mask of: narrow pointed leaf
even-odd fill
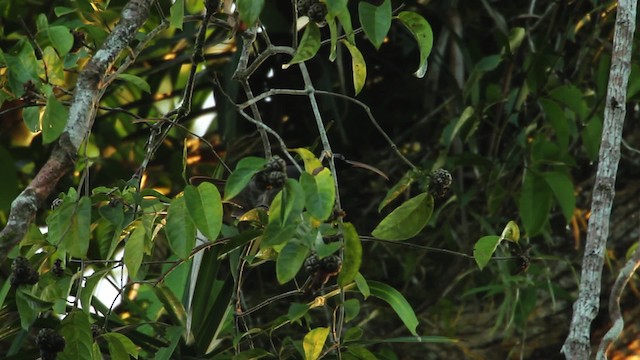
[[[68,315],[62,322],[62,326],[60,330],[61,335],[63,335],[66,344],[63,352],[58,354],[57,360],[92,360],[92,348],[93,338],[91,332],[91,325],[89,321],[89,315],[81,311],[75,310]]]
[[[375,281],[367,281],[371,292],[371,295],[381,299],[388,303],[393,309],[403,322],[409,331],[415,336],[417,336],[416,328],[418,324],[418,320],[411,306],[400,292],[388,285]]]
[[[183,29],[184,11],[184,0],[176,0],[171,6],[170,11],[170,25],[178,29]]]
[[[172,201],[168,209],[166,224],[164,229],[167,236],[168,242],[174,254],[183,259],[188,257],[195,244],[196,228],[191,218],[189,217],[184,198],[183,196]]]
[[[339,285],[343,287],[353,282],[359,271],[362,259],[362,244],[355,228],[351,223],[344,223],[343,226],[344,250],[344,257],[342,267],[337,280]]]
[[[62,238],[60,246],[72,256],[79,258],[84,258],[89,247],[90,237],[91,211],[91,199],[88,197],[82,197],[78,203],[73,215],[70,220],[70,223],[66,223],[67,228],[67,232]]]
[[[567,223],[570,223],[575,208],[576,200],[573,184],[568,174],[557,172],[549,172],[543,174],[543,177],[552,191],[561,209]]]
[[[361,53],[356,46],[345,40],[340,40],[347,48],[351,54],[352,62],[353,82],[355,91],[355,95],[359,94],[364,86],[366,79],[367,72],[366,65],[365,61]]]
[[[379,212],[386,206],[407,190],[411,185],[419,176],[420,174],[418,170],[410,170],[388,191],[385,197],[379,205],[378,210]]]
[[[146,234],[144,226],[138,222],[132,233],[126,241],[124,255],[124,262],[130,275],[135,278],[140,267],[143,259],[145,243],[145,234]]]

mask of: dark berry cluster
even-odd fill
[[[74,30],[70,30],[71,35],[72,33],[73,39],[73,44],[71,49],[70,50],[71,53],[74,53],[78,51],[84,46],[85,42],[85,33],[81,31]]]
[[[36,284],[39,278],[39,274],[34,270],[29,262],[25,257],[19,256],[12,262],[11,269],[10,282],[12,286],[17,286],[25,284],[31,285]]]
[[[298,12],[299,14],[308,16],[311,21],[318,23],[324,23],[326,17],[328,12],[327,7],[325,3],[318,0],[298,0],[297,2]]]
[[[257,187],[261,190],[265,190],[273,188],[281,188],[285,183],[287,179],[286,170],[286,162],[278,156],[273,156],[267,163],[264,169],[257,173],[254,180]]]
[[[36,85],[32,80],[29,80],[23,84],[24,93],[22,97],[23,100],[28,103],[32,103],[36,101],[42,97],[42,96]]]
[[[54,330],[49,328],[42,328],[39,332],[36,338],[36,343],[40,350],[41,358],[44,360],[55,360],[58,353],[64,350],[66,344],[65,343],[64,337],[59,334]]]
[[[331,276],[335,275],[339,272],[341,268],[342,262],[339,256],[335,255],[328,256],[320,259],[315,254],[310,256],[305,260],[304,265],[305,271],[309,274],[315,274],[321,272]]]
[[[430,174],[429,191],[433,196],[437,198],[441,198],[445,196],[452,182],[452,176],[447,170],[439,169],[434,171]]]
[[[61,277],[64,275],[64,269],[62,266],[62,261],[61,259],[57,259],[54,264],[51,270],[54,276]]]

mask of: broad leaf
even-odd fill
[[[46,31],[49,40],[60,56],[60,57],[64,57],[71,49],[73,45],[74,41],[73,35],[71,34],[69,29],[65,26],[50,26]]]
[[[40,312],[50,309],[53,303],[40,299],[29,292],[24,286],[17,289],[15,300],[20,318],[21,327],[26,330],[30,328],[34,321],[37,319]]]
[[[310,308],[310,304],[300,303],[295,303],[295,302],[290,304],[289,309],[287,315],[288,319],[292,322],[295,322],[301,318],[307,313]]]
[[[68,115],[68,110],[56,98],[54,94],[50,94],[48,98],[42,120],[42,129],[43,143],[48,144],[56,140],[62,133],[67,123]]]
[[[367,281],[372,295],[383,300],[389,304],[401,319],[407,328],[413,335],[417,336],[416,328],[418,324],[418,320],[413,309],[401,293],[392,287],[383,283],[375,281]]]
[[[120,74],[116,77],[119,79],[132,84],[141,90],[148,93],[152,93],[149,85],[146,80],[138,76],[133,75],[129,74]]]
[[[320,327],[312,330],[304,336],[303,342],[304,356],[305,354],[304,360],[314,360],[318,359],[322,352],[325,343],[329,333],[329,327]]]
[[[71,256],[79,258],[84,258],[89,247],[90,237],[91,213],[91,199],[85,196],[81,198],[74,210],[73,216],[71,217],[70,222],[66,224],[67,233],[62,238],[60,245],[60,248],[68,252]]]
[[[247,27],[252,27],[258,19],[259,16],[264,6],[264,0],[238,0],[236,3],[240,17]]]
[[[573,184],[568,174],[560,172],[547,172],[542,175],[549,187],[552,191],[561,209],[567,223],[570,224],[573,214],[575,208],[576,200],[574,188]]]
[[[196,228],[191,218],[189,217],[184,198],[183,196],[172,201],[169,207],[166,221],[165,232],[167,236],[168,242],[174,254],[183,259],[188,257],[195,244]]]
[[[28,129],[32,132],[37,132],[41,130],[40,121],[40,111],[41,107],[37,106],[32,106],[23,109],[23,118]]]
[[[362,259],[362,244],[355,228],[351,223],[343,223],[344,253],[344,257],[342,267],[337,280],[339,285],[343,287],[351,283],[359,272]]]
[[[163,304],[166,311],[170,316],[175,323],[185,326],[187,319],[187,315],[184,307],[182,303],[176,296],[170,288],[165,285],[161,283],[153,287],[154,292],[158,298]]]
[[[347,48],[351,54],[352,62],[353,82],[355,91],[355,95],[359,94],[364,86],[366,79],[367,72],[366,65],[363,57],[361,53],[356,46],[345,40],[340,40]]]
[[[197,188],[191,185],[186,186],[184,190],[184,197],[187,209],[190,216],[199,231],[211,241],[216,239],[222,227],[222,217],[223,211],[221,197],[215,185],[207,182],[202,182]]]
[[[306,27],[305,31],[298,47],[295,52],[293,57],[287,65],[290,65],[306,61],[314,57],[320,47],[320,42],[321,38],[320,31],[317,25],[313,22],[309,22],[309,23]]]
[[[318,220],[323,221],[327,220],[332,213],[335,201],[336,193],[334,180],[329,169],[324,168],[314,176],[306,172],[301,174],[300,179],[300,183],[305,195],[305,204],[309,214]]]
[[[538,234],[547,221],[551,205],[552,194],[546,182],[543,178],[531,171],[527,171],[522,187],[522,190],[518,204],[520,215],[523,224],[529,236],[534,236]]]
[[[295,149],[289,150],[296,153],[303,159],[306,173],[313,174],[317,169],[321,169],[323,166],[319,159],[310,151],[304,148],[297,148]]]
[[[183,29],[184,11],[184,0],[175,0],[170,9],[170,25],[178,29]]]
[[[433,47],[433,33],[430,24],[420,15],[414,12],[404,11],[398,14],[398,19],[409,29],[416,40],[417,41],[420,53],[420,64],[418,69],[415,74],[417,77],[422,78],[426,73],[428,65],[427,59]]]
[[[92,347],[93,339],[91,331],[91,325],[89,321],[89,315],[79,310],[74,310],[62,321],[62,328],[59,330],[65,339],[66,344],[63,352],[58,354],[57,360],[92,360]]]
[[[358,9],[360,22],[366,35],[374,46],[379,49],[385,38],[391,26],[392,13],[391,0],[386,0],[381,5],[377,6],[364,1],[360,1]]]
[[[283,247],[278,256],[276,263],[276,271],[278,283],[283,284],[293,279],[303,265],[304,261],[309,253],[309,249],[306,247],[293,241],[290,241]]]
[[[371,292],[368,283],[364,277],[358,272],[354,278],[356,285],[358,289],[365,299],[366,299],[370,296]]]
[[[501,242],[501,237],[494,235],[489,236],[485,236],[479,239],[476,243],[474,247],[473,255],[476,262],[481,270],[487,265],[500,242]]]
[[[373,231],[372,235],[378,238],[386,240],[404,240],[412,237],[418,234],[427,224],[432,214],[434,205],[433,197],[427,193],[423,193],[411,199],[401,205],[383,219]]]
[[[107,341],[109,350],[112,360],[129,360],[131,356],[138,359],[138,348],[129,338],[122,334],[117,332],[110,332],[102,335]]]
[[[249,183],[254,175],[262,169],[266,163],[265,158],[251,157],[245,157],[238,162],[235,169],[226,182],[224,192],[224,200],[230,200],[241,192]]]

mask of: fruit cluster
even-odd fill
[[[51,270],[54,276],[61,277],[64,275],[64,269],[62,265],[62,261],[61,259],[57,259],[54,264]]]
[[[433,196],[437,198],[441,198],[445,196],[452,182],[452,176],[447,170],[439,169],[434,171],[430,174],[429,191]]]
[[[55,360],[58,353],[64,350],[66,344],[63,336],[59,335],[55,330],[48,328],[43,328],[38,332],[36,339],[36,343],[40,351],[41,358],[44,360]]]
[[[298,0],[297,3],[298,12],[299,14],[308,16],[310,20],[316,23],[324,23],[326,17],[328,12],[327,7],[325,3],[318,0]]]
[[[24,284],[31,285],[36,284],[39,278],[38,272],[34,270],[28,260],[24,256],[20,256],[15,258],[11,266],[11,270],[10,281],[11,285],[16,287]]]
[[[337,274],[341,268],[342,262],[339,256],[335,255],[328,256],[320,259],[315,254],[310,256],[305,260],[304,265],[305,271],[309,274],[315,274],[321,272],[332,276]]]
[[[286,162],[278,156],[273,156],[267,163],[264,169],[256,174],[254,180],[256,185],[259,190],[266,190],[274,188],[281,188],[285,183],[287,179],[286,170]]]

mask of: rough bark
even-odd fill
[[[581,275],[578,298],[574,304],[570,332],[561,350],[567,359],[585,360],[590,358],[591,351],[590,336],[591,323],[599,312],[602,272],[609,229],[609,219],[615,191],[615,183],[620,155],[620,145],[624,120],[626,113],[626,92],[629,74],[633,35],[635,30],[636,0],[620,0],[618,6],[613,43],[613,50],[607,91],[603,130],[599,154],[599,160],[591,206],[592,212],[589,222]]]
[[[5,259],[9,251],[20,242],[35,217],[37,211],[54,189],[60,178],[73,168],[75,158],[81,144],[90,132],[96,109],[102,93],[102,82],[110,67],[124,49],[128,46],[148,17],[150,8],[155,0],[132,0],[123,8],[120,20],[101,46],[79,74],[69,112],[69,117],[65,128],[49,159],[26,188],[12,203],[9,218],[6,226],[0,233],[0,260]]]

